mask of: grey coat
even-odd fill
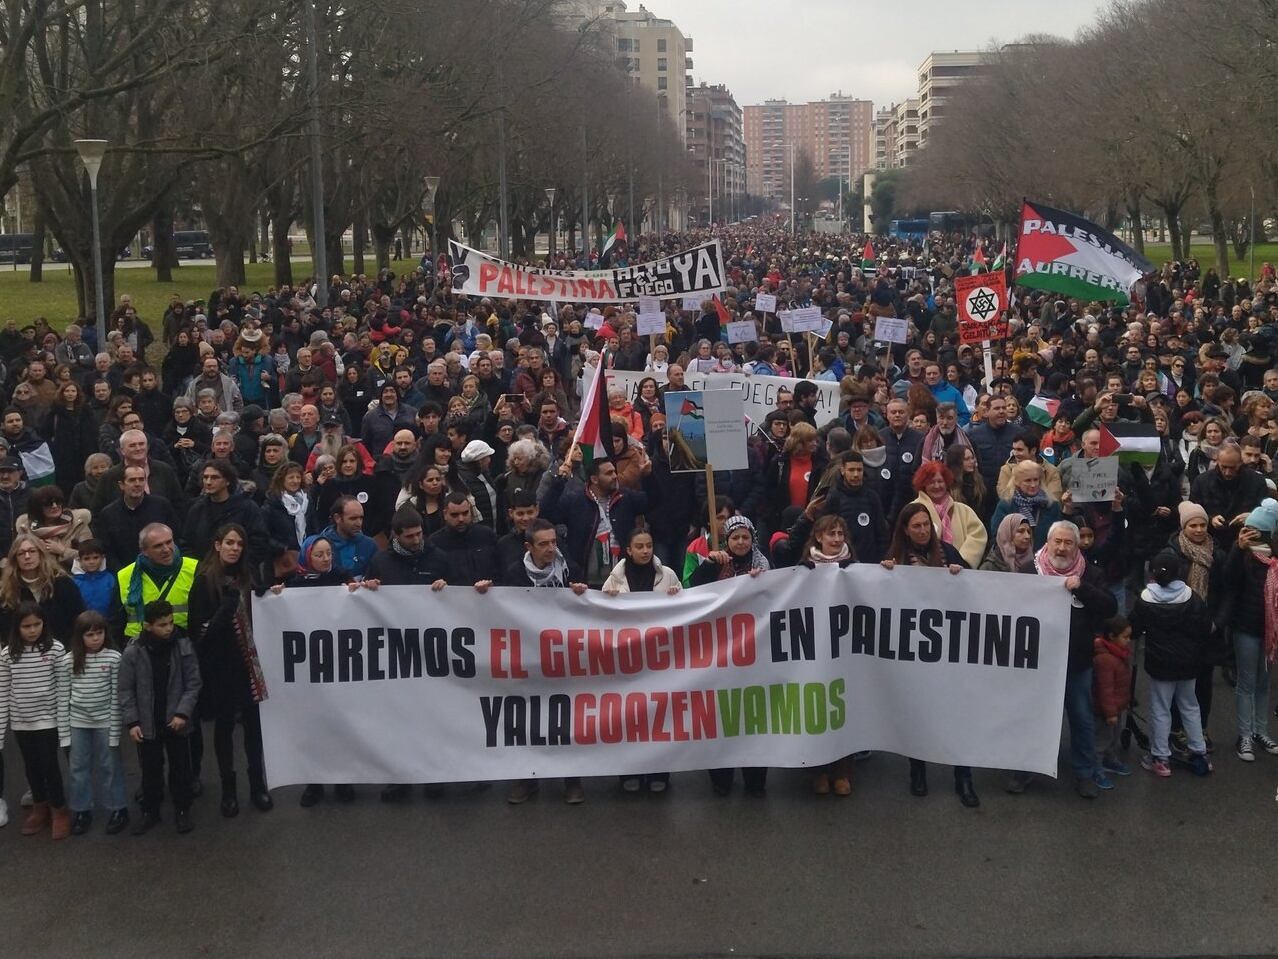
[[[155,740],[159,731],[155,730],[153,676],[148,652],[136,640],[127,646],[122,655],[119,670],[119,699],[123,729],[126,733],[132,726],[139,725],[144,739]],[[189,734],[202,685],[197,656],[191,641],[183,636],[171,640],[171,660],[166,698],[166,722],[179,715],[189,722],[180,735]]]

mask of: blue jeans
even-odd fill
[[[1179,711],[1191,754],[1206,755],[1206,749],[1201,722],[1199,706],[1195,693],[1195,683],[1194,679],[1175,681],[1151,679],[1149,683],[1150,707],[1152,731],[1150,752],[1155,758],[1168,759],[1171,755],[1169,736],[1172,723],[1171,713],[1173,701]]]
[[[1096,755],[1094,717],[1092,699],[1093,671],[1090,667],[1075,673],[1067,673],[1065,688],[1065,710],[1070,732],[1070,763],[1076,779],[1090,779],[1096,774],[1098,767]]]
[[[1260,636],[1235,630],[1233,636],[1236,658],[1237,678],[1235,690],[1238,732],[1240,736],[1266,735],[1267,727],[1269,688],[1269,674],[1265,659],[1264,644]]]
[[[99,796],[106,808],[112,811],[127,808],[125,775],[119,748],[109,746],[109,729],[72,728],[70,752],[70,807],[73,812],[90,812],[94,805],[93,779],[95,770],[101,778],[101,792]]]

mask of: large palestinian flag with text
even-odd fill
[[[1113,235],[1095,224],[1078,216],[1028,201],[1024,201],[1016,257],[1015,283],[1030,288],[1050,291],[1084,300],[1112,301],[1120,305],[1128,304],[1131,287],[1143,274],[1153,271],[1153,265]]]

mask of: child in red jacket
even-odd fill
[[[1098,731],[1097,745],[1103,772],[1123,776],[1131,775],[1131,769],[1119,758],[1120,740],[1131,698],[1131,628],[1126,618],[1118,614],[1107,622],[1104,635],[1095,638],[1094,653],[1093,701],[1097,712],[1105,721],[1105,732]],[[1107,786],[1101,783],[1110,781],[1103,774],[1096,779],[1101,788],[1112,788],[1112,782]]]

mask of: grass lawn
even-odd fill
[[[0,268],[0,325],[14,319],[21,325],[43,315],[53,328],[61,330],[78,316],[74,275],[65,264],[45,263],[42,283],[31,283],[25,268],[14,271]],[[210,261],[208,265],[184,266],[174,269],[174,283],[157,283],[153,269],[142,267],[117,268],[115,272],[116,295],[129,293],[137,305],[139,314],[156,331],[172,294],[176,294],[184,300],[207,299],[215,284],[215,268]],[[272,263],[246,264],[246,283],[240,287],[242,293],[266,289],[274,283],[274,268]],[[310,267],[309,260],[294,257],[294,280],[303,280]],[[415,260],[392,261],[392,268],[398,273],[410,271],[418,265]],[[371,261],[365,261],[371,274]]]
[[[1204,270],[1216,266],[1214,247],[1210,241],[1195,238],[1191,246],[1191,255],[1197,259]],[[1278,261],[1278,243],[1257,243],[1255,250],[1256,269],[1258,274],[1262,263]],[[1171,259],[1170,244],[1154,244],[1146,243],[1146,257],[1158,267]],[[1236,277],[1247,274],[1250,254],[1241,258],[1234,256],[1232,245],[1228,246],[1230,261],[1229,273]]]

